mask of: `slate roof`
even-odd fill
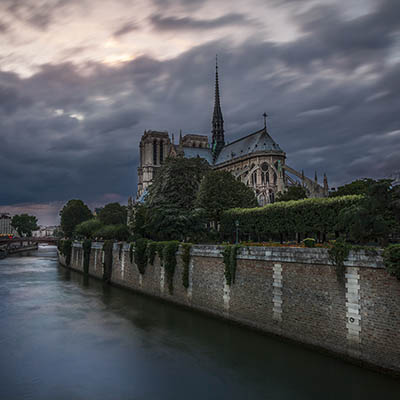
[[[213,163],[213,156],[211,150],[212,149],[206,148],[183,147],[184,155],[185,158],[193,158],[200,157],[205,159],[211,166]]]
[[[219,155],[215,163],[217,165],[234,159],[240,157],[256,152],[261,151],[268,151],[283,152],[279,145],[275,142],[264,128],[261,130],[244,137],[237,140],[229,144],[224,146]]]

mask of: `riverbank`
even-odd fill
[[[342,275],[329,261],[326,249],[315,249],[255,247],[242,248],[237,257],[236,281],[230,286],[226,284],[225,269],[220,246],[192,246],[186,288],[183,284],[182,278],[185,270],[179,251],[177,255],[177,264],[173,280],[173,293],[169,293],[165,271],[156,255],[153,265],[147,265],[145,273],[141,275],[130,256],[128,244],[121,246],[114,244],[112,270],[106,272],[112,283],[248,326],[333,353],[341,357],[396,375],[400,375],[400,282],[385,271],[380,255],[368,255],[363,252],[351,253]],[[103,279],[104,273],[102,243],[93,243],[88,268],[88,275]],[[70,268],[84,272],[84,254],[81,244],[75,242],[72,251]],[[65,265],[65,259],[60,255],[60,262]]]

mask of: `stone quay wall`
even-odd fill
[[[192,247],[189,268],[189,288],[185,288],[182,283],[183,266],[180,250],[177,254],[177,264],[173,280],[173,295],[169,293],[164,269],[156,255],[154,265],[147,265],[144,275],[140,274],[135,262],[130,263],[129,244],[114,244],[111,283],[221,317],[257,329],[322,349],[367,365],[400,375],[400,281],[386,273],[380,255],[370,256],[361,251],[351,253],[345,264],[345,274],[340,275],[329,261],[327,250],[319,248],[312,249],[275,247],[244,247],[238,251],[235,283],[230,286],[226,285],[221,246],[196,245]],[[104,255],[101,243],[93,243],[90,258],[89,275],[102,279]],[[70,268],[83,272],[83,250],[80,243],[74,243]],[[60,264],[65,264],[64,258],[60,255]]]

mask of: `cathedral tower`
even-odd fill
[[[218,156],[225,144],[224,137],[224,125],[223,127],[224,122],[221,109],[220,100],[219,84],[218,73],[218,64],[216,59],[216,69],[215,92],[214,109],[212,123],[212,150],[214,161]]]

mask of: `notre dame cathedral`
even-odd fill
[[[145,131],[140,141],[140,165],[138,169],[138,187],[136,201],[141,203],[147,193],[147,189],[153,181],[156,170],[161,166],[166,157],[182,156],[190,158],[195,157],[204,158],[214,169],[230,171],[235,177],[253,189],[260,205],[273,203],[277,193],[283,192],[291,185],[303,185],[309,197],[324,197],[328,195],[328,187],[327,178],[324,173],[323,187],[318,182],[316,174],[314,180],[304,176],[304,172],[298,172],[286,164],[286,154],[272,138],[267,130],[266,119],[266,114],[264,114],[264,127],[260,130],[249,134],[228,144],[225,143],[224,130],[224,121],[221,108],[218,75],[218,64],[216,66],[215,92],[211,145],[207,135],[189,134],[179,136],[179,144],[175,144],[173,134],[171,142],[168,132]]]

